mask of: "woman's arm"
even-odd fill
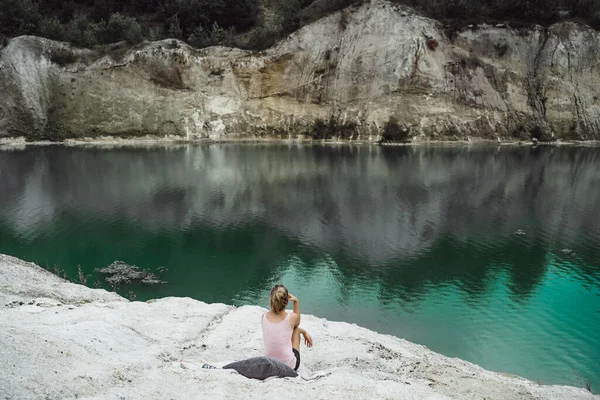
[[[300,325],[301,316],[299,302],[297,298],[294,295],[290,294],[288,296],[288,300],[293,302],[293,315],[295,320],[293,324],[294,329]]]
[[[306,347],[312,347],[313,345],[312,337],[310,335],[305,329],[298,327],[298,329],[301,335],[303,335]]]

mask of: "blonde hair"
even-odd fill
[[[272,310],[276,313],[278,313],[285,309],[288,303],[289,294],[287,288],[283,285],[277,285],[272,288],[270,296],[270,306]]]

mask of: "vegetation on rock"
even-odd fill
[[[131,0],[127,1],[109,0],[0,0],[0,35],[11,37],[30,34],[68,42],[87,47],[121,41],[137,44],[145,39],[152,40],[175,38],[184,40],[196,47],[223,45],[254,49],[265,49],[279,39],[305,25],[331,13],[367,0]],[[515,24],[532,23],[548,24],[566,19],[576,20],[587,23],[596,28],[600,28],[600,1],[596,0],[389,0],[392,2],[412,6],[429,16],[443,21],[455,28],[468,24],[506,22]],[[346,14],[339,23],[345,26]]]
[[[343,121],[331,115],[328,120],[317,118],[309,128],[306,133],[306,136],[315,140],[321,140],[340,139],[349,140],[353,139],[357,132],[357,124],[353,121]]]
[[[410,129],[401,126],[397,118],[393,116],[391,116],[383,128],[383,132],[380,143],[391,142],[410,142]]]

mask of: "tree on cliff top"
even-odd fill
[[[0,33],[8,37],[31,34],[72,42],[78,45],[87,46],[125,40],[135,44],[144,38],[152,40],[174,37],[192,40],[194,45],[233,44],[239,47],[263,49],[300,27],[341,9],[361,3],[365,0],[127,0],[0,0]],[[392,2],[413,6],[425,14],[456,27],[461,27],[467,24],[505,22],[521,24],[549,24],[566,18],[587,23],[596,28],[600,28],[600,0],[388,0]],[[208,41],[203,38],[204,32],[208,34],[216,32]],[[221,42],[215,43],[218,37],[223,38]]]

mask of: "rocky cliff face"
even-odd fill
[[[97,52],[72,48],[65,44],[34,37],[22,37],[10,40],[0,53],[0,136],[24,136],[38,138],[84,137],[102,135],[176,135],[185,138],[300,137],[378,140],[390,119],[388,136],[405,136],[421,139],[467,139],[472,137],[492,139],[529,138],[533,134],[543,138],[600,139],[600,33],[584,26],[568,23],[518,30],[501,26],[476,26],[460,32],[446,32],[438,22],[414,14],[412,10],[377,0],[329,16],[299,30],[270,50],[258,53],[219,47],[197,50],[173,40],[149,43],[127,51]]]

